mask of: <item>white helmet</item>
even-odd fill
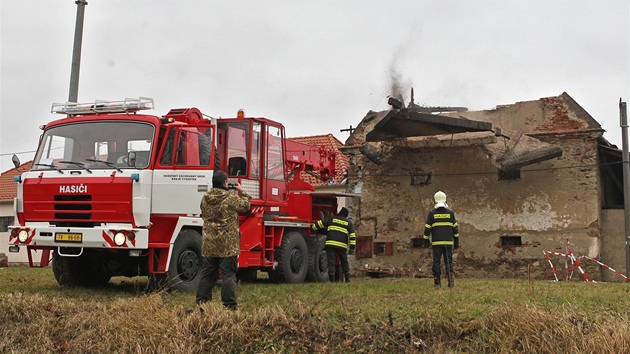
[[[444,192],[440,191],[439,191],[435,193],[434,198],[434,199],[436,203],[445,203],[446,201],[446,195]]]

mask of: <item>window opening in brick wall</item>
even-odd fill
[[[501,236],[500,238],[501,242],[501,246],[521,246],[522,244],[521,236]]]
[[[430,185],[431,183],[432,175],[431,171],[427,173],[423,172],[418,173],[412,172],[411,175],[411,185],[414,186],[423,186]]]
[[[8,226],[11,226],[13,222],[14,217],[0,217],[0,232],[7,232],[8,230]]]
[[[393,254],[393,242],[374,242],[374,250],[373,250],[375,255],[379,255],[392,256]]]
[[[422,248],[422,244],[423,238],[421,237],[411,238],[412,248]]]
[[[373,236],[368,236],[356,235],[356,247],[355,256],[357,259],[366,258],[371,258],[373,254]]]
[[[511,170],[499,170],[498,173],[498,179],[499,181],[503,180],[512,181],[520,180],[521,177],[519,169],[515,169]]]

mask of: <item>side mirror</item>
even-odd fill
[[[130,151],[129,153],[128,151],[127,165],[131,167],[135,167],[136,163],[136,159],[137,159],[135,151]]]
[[[16,169],[17,168],[21,165],[19,158],[15,155],[15,153],[12,157],[12,161]]]

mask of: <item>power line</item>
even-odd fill
[[[576,165],[560,167],[555,167],[534,169],[522,170],[521,173],[538,172],[561,170],[571,169],[588,168],[592,168],[604,166],[609,165],[619,165],[623,163],[620,161],[618,162],[612,162],[597,164],[580,165]],[[496,175],[497,172],[464,172],[462,173],[432,173],[432,176],[463,176],[486,175]],[[381,177],[404,177],[409,176],[409,173],[401,174],[381,173],[383,174],[375,173],[366,173],[363,170],[362,176]]]
[[[0,153],[0,156],[5,156],[14,155],[20,155],[30,153],[35,153],[36,151],[37,150],[34,150],[30,151],[15,152],[5,153]]]

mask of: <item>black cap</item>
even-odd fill
[[[343,207],[342,207],[338,214],[340,216],[347,217],[349,214],[349,210],[347,208]]]
[[[219,188],[224,186],[225,181],[229,180],[228,179],[228,174],[223,171],[219,170],[215,170],[213,174],[212,180],[213,188]]]

